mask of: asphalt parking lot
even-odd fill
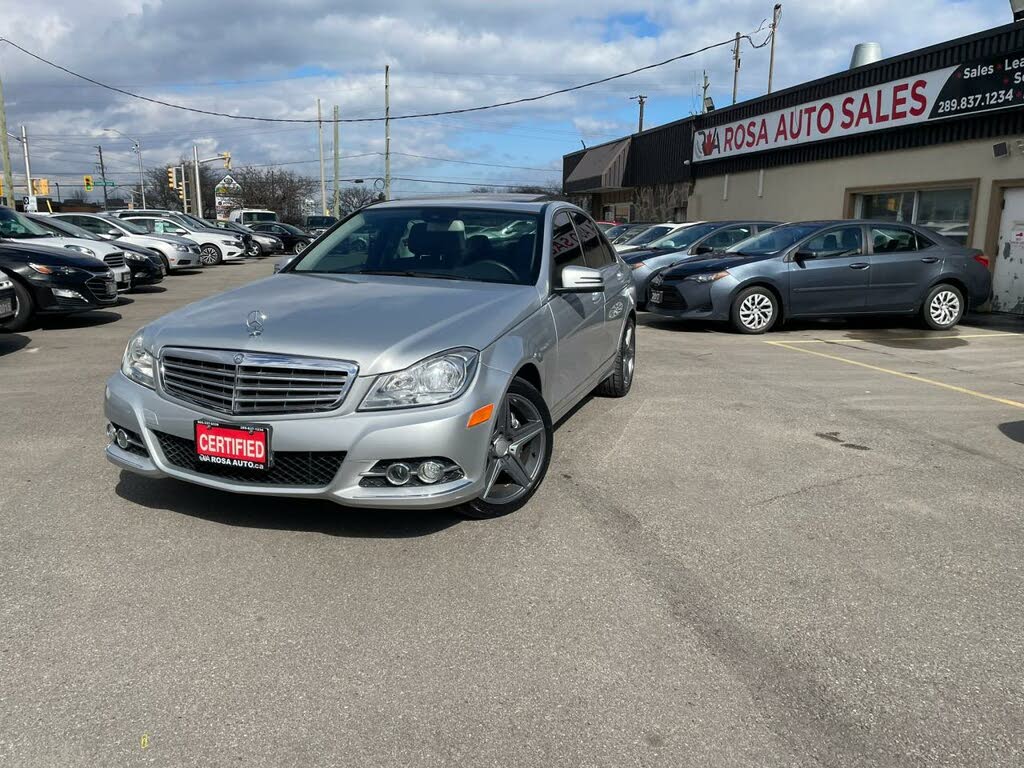
[[[349,510],[324,504],[233,496],[170,481],[149,481],[123,474],[103,459],[102,389],[133,330],[174,307],[271,272],[268,259],[170,278],[127,304],[0,339],[0,764],[23,766],[171,765],[542,766],[1020,765],[1024,758],[1024,597],[1021,507],[1024,431],[1024,325],[969,325],[938,335],[894,322],[805,324],[760,338],[642,316],[635,390],[624,400],[590,399],[559,427],[549,478],[528,507],[505,519],[466,523],[449,514]]]

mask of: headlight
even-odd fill
[[[646,266],[644,262],[641,261],[630,264],[630,269],[635,270]]]
[[[722,271],[715,273],[707,273],[689,276],[685,278],[685,280],[699,283],[711,283],[729,276],[731,274],[727,271]]]
[[[151,353],[144,348],[143,341],[143,330],[139,330],[131,339],[126,346],[121,366],[121,370],[124,375],[133,381],[149,388],[155,388],[154,379],[154,359]]]
[[[38,273],[46,275],[70,275],[75,273],[76,269],[69,266],[55,265],[55,266],[33,263],[29,263],[28,266]]]
[[[174,247],[176,251],[185,252],[190,252],[190,246],[183,244],[175,244]]]
[[[124,251],[124,258],[127,260],[147,262],[149,259],[146,255],[134,252]]]
[[[88,256],[92,257],[96,257],[96,253],[92,250],[86,247],[74,244],[64,245],[65,248],[76,251]]]
[[[372,410],[435,405],[449,402],[461,396],[471,383],[477,367],[479,352],[469,348],[456,348],[425,359],[402,371],[379,376],[362,402],[359,410]]]

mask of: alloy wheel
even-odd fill
[[[219,251],[213,246],[204,246],[200,252],[200,261],[205,265],[209,266],[217,263],[219,256]]]
[[[636,353],[634,329],[633,322],[627,323],[624,348],[622,376],[624,384],[628,389],[634,374]]]
[[[960,299],[956,294],[948,290],[943,290],[936,294],[931,301],[929,308],[929,312],[932,319],[937,325],[946,326],[953,324],[956,320],[960,311]]]
[[[739,317],[744,326],[751,330],[761,330],[768,326],[773,317],[774,307],[770,298],[762,293],[752,293],[743,300],[739,308]]]
[[[504,398],[498,411],[489,452],[483,501],[489,504],[510,504],[526,494],[534,487],[544,466],[548,447],[544,422],[538,408],[526,397],[510,392]]]

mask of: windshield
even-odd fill
[[[536,284],[540,263],[538,243],[539,220],[537,216],[494,210],[448,207],[367,208],[349,219],[315,246],[306,250],[287,270],[302,273],[355,274],[378,274],[525,285]],[[515,236],[503,234],[513,223],[521,233]]]
[[[204,229],[208,229],[212,227],[212,225],[191,215],[183,213],[175,213],[173,215],[178,221],[196,228]]]
[[[317,228],[328,228],[337,222],[336,218],[332,216],[310,216],[306,218],[306,226]]]
[[[277,221],[277,217],[276,213],[268,211],[246,211],[241,214],[242,222],[244,223],[257,222],[272,222]]]
[[[615,225],[604,231],[606,236],[611,241],[630,230],[634,225]]]
[[[626,241],[625,244],[630,246],[639,245],[646,245],[667,235],[675,229],[675,227],[669,226],[655,226],[649,228],[636,236]]]
[[[666,237],[656,240],[649,245],[653,248],[676,250],[688,248],[698,240],[724,226],[720,224],[697,224],[674,232]]]
[[[53,236],[53,234],[24,216],[8,208],[0,208],[0,237],[15,239],[28,239]]]
[[[781,252],[806,237],[821,229],[821,225],[813,224],[794,224],[779,226],[763,233],[743,240],[725,250],[731,253],[739,253],[745,255],[773,255]]]
[[[103,220],[110,223],[114,227],[122,229],[130,234],[143,235],[149,234],[145,228],[129,220],[103,216]]]

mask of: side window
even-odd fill
[[[752,227],[748,225],[725,228],[714,233],[703,241],[702,245],[710,246],[717,250],[724,249],[749,237],[752,233]]]
[[[145,228],[149,232],[154,232],[154,220],[145,218],[133,218],[128,220]]]
[[[572,219],[582,243],[586,266],[599,269],[608,266],[611,262],[603,246],[600,230],[596,224],[588,217],[578,212],[572,212]]]
[[[561,287],[561,270],[567,266],[586,266],[584,255],[575,229],[570,219],[568,212],[563,210],[556,213],[553,218],[552,225],[551,258],[554,272],[553,279],[553,286]]]
[[[863,239],[861,226],[857,225],[842,227],[830,230],[813,238],[799,249],[812,252],[825,257],[832,256],[848,256],[859,255],[863,253]]]
[[[112,225],[108,225],[100,220],[85,216],[70,217],[72,223],[89,231],[98,234],[106,234],[109,230],[113,228]]]
[[[934,242],[929,239],[922,234],[914,232],[917,243],[917,250],[925,250],[934,246]]]
[[[871,227],[870,232],[874,254],[914,252],[919,250],[917,234],[912,230],[896,227]]]

